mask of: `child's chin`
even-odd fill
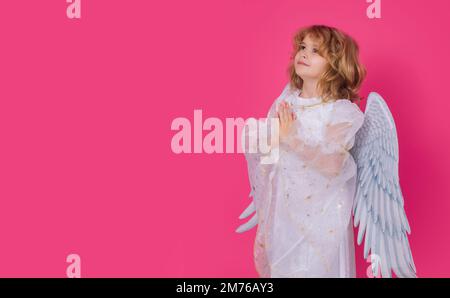
[[[303,79],[307,77],[308,77],[308,73],[307,73],[303,71],[296,71],[296,73],[299,77]]]
[[[307,71],[306,71],[304,66],[296,66],[295,70],[298,75],[308,74],[307,73],[309,72]]]

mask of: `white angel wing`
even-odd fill
[[[264,177],[260,174],[260,170],[258,166],[260,159],[259,154],[255,153],[251,154],[245,153],[247,163],[249,182],[251,187],[251,191],[248,197],[253,197],[252,201],[249,205],[239,217],[239,219],[243,219],[249,217],[254,211],[254,214],[252,218],[243,224],[238,227],[234,232],[241,233],[245,232],[255,227],[258,223],[258,216],[257,216],[255,200],[257,199],[255,194],[255,190],[258,186],[258,191],[261,184],[264,183]],[[243,134],[242,138],[244,143],[245,134]]]
[[[249,182],[251,186],[251,191],[248,197],[253,197],[252,201],[244,211],[239,217],[239,219],[243,219],[249,217],[253,213],[255,214],[246,222],[238,227],[234,232],[241,233],[245,232],[255,227],[258,223],[258,213],[256,209],[261,205],[260,201],[262,196],[261,191],[263,191],[263,187],[267,182],[267,172],[262,170],[261,159],[261,154],[257,153],[245,153],[247,163]],[[248,135],[255,133],[254,131],[250,133],[248,129],[247,132]],[[243,143],[244,144],[245,135],[243,134]]]
[[[249,217],[255,211],[254,215],[246,222],[238,227],[234,232],[241,233],[245,232],[255,227],[258,223],[258,218],[256,210],[261,204],[261,197],[264,195],[260,192],[264,192],[264,187],[268,182],[268,177],[270,180],[270,171],[265,171],[272,166],[260,166],[261,160],[261,155],[254,153],[245,153],[247,164],[249,180],[250,180],[251,190],[249,197],[253,197],[253,200],[239,217],[240,220]],[[292,90],[288,81],[281,93],[271,106],[267,114],[267,118],[276,117],[276,108],[279,102]],[[246,144],[245,138],[245,134],[242,134],[242,144]],[[255,131],[251,132],[247,131],[247,133],[255,133]]]
[[[252,201],[249,205],[239,217],[239,219],[243,219],[248,217],[249,216],[254,212],[255,212],[252,218],[245,223],[239,226],[236,230],[237,233],[242,233],[247,231],[257,225],[258,221],[255,204],[254,205],[254,201]],[[248,195],[251,196],[251,195],[252,194]]]
[[[354,158],[357,165],[357,183],[353,209],[355,227],[359,226],[357,242],[360,246],[365,233],[364,257],[366,260],[370,249],[373,273],[377,276],[380,264],[382,277],[391,277],[391,269],[399,277],[416,277],[416,270],[406,233],[411,233],[409,224],[404,209],[404,202],[399,182],[398,167],[399,157],[397,133],[393,117],[386,103],[378,93],[370,92],[365,112],[365,121],[355,137],[355,143],[350,152]]]

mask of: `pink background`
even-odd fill
[[[81,255],[81,277],[257,277],[253,262],[254,229],[244,235],[233,232],[241,222],[237,217],[250,202],[246,164],[243,154],[174,154],[171,150],[171,121],[178,116],[193,120],[193,109],[203,109],[203,118],[262,117],[287,82],[286,69],[289,59],[292,35],[301,26],[318,23],[339,27],[352,35],[360,43],[362,60],[369,72],[362,89],[362,96],[376,90],[386,99],[396,121],[400,147],[400,178],[413,235],[409,237],[419,277],[450,277],[449,215],[450,210],[449,101],[447,93],[450,45],[448,37],[450,2],[445,0],[425,1],[382,1],[382,19],[367,19],[365,0],[277,1],[256,0],[134,1],[82,0],[82,20],[67,19],[65,0],[25,1],[2,1],[0,5],[0,151],[0,277],[66,277],[66,255],[73,253]],[[357,247],[358,276],[365,277],[366,263],[362,256],[362,247]]]

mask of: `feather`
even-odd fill
[[[235,232],[240,233],[246,232],[252,228],[257,225],[258,221],[257,214],[255,213],[251,219],[247,222],[239,226],[235,231]]]
[[[239,219],[243,219],[247,217],[253,213],[256,209],[254,202],[252,201],[239,217]]]
[[[355,201],[353,207],[355,219],[354,223],[355,227],[359,226],[357,242],[360,246],[364,236],[364,258],[367,258],[369,251],[380,256],[380,264],[373,264],[372,270],[377,270],[380,265],[382,277],[391,277],[392,270],[399,277],[416,277],[416,270],[407,236],[411,231],[410,226],[404,208],[404,200],[399,182],[398,167],[399,155],[397,134],[394,119],[384,99],[377,92],[370,92],[366,106],[364,122],[362,126],[355,136],[355,150],[350,151],[357,165],[358,172]]]
[[[363,214],[361,218],[360,227],[359,231],[358,232],[358,237],[357,241],[358,245],[360,245],[362,241],[367,224],[367,212],[364,211],[366,210],[362,210],[365,212],[360,212],[360,214]],[[365,204],[363,203],[359,206],[361,208],[359,209],[365,209]]]

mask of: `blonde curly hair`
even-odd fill
[[[311,25],[313,26],[304,27],[298,30],[294,36],[293,41],[293,49],[294,53],[291,57],[292,61],[288,67],[288,71],[291,87],[301,89],[303,85],[303,80],[296,74],[293,56],[300,50],[300,44],[307,35],[319,44],[318,53],[328,61],[327,68],[319,80],[317,88],[320,96],[325,102],[332,101],[338,99],[348,99],[353,102],[363,99],[358,93],[361,85],[366,75],[366,69],[359,61],[359,47],[355,40],[347,34],[336,28],[323,25]]]

